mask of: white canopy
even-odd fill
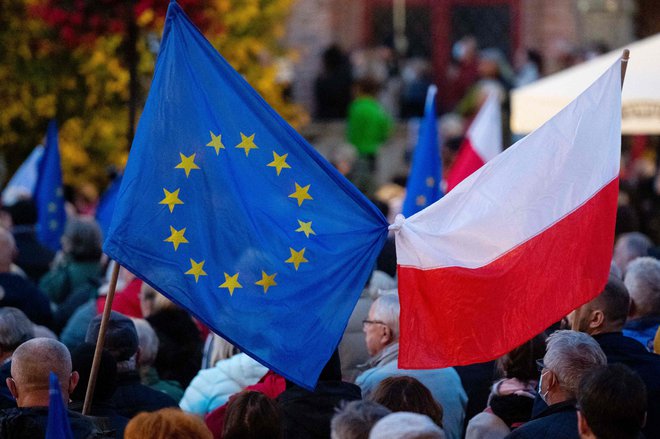
[[[511,131],[522,135],[531,132],[552,117],[596,80],[624,52],[621,48],[512,91],[511,112]],[[622,134],[660,134],[660,34],[626,45],[630,52],[630,58],[624,82],[622,100]]]

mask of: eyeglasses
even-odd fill
[[[366,329],[367,325],[374,324],[379,324],[387,326],[386,323],[382,322],[383,321],[371,320],[366,319],[362,321],[363,329]]]
[[[546,367],[543,361],[543,359],[538,359],[536,360],[536,364],[538,371],[538,372],[542,372]]]

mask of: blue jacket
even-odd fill
[[[580,439],[577,426],[577,411],[575,407],[575,401],[566,401],[560,403],[554,404],[548,407],[536,416],[529,422],[520,427],[507,436],[506,439]]]
[[[443,408],[443,426],[447,439],[458,439],[462,437],[467,400],[467,396],[462,386],[460,378],[454,368],[419,370],[411,370],[399,369],[397,365],[398,359],[398,342],[388,346],[369,364],[375,365],[361,374],[356,380],[356,384],[361,388],[363,397],[366,398],[376,387],[380,381],[392,376],[410,376],[416,378],[429,389],[436,400]]]
[[[654,339],[660,325],[660,316],[656,316],[654,317],[644,317],[627,321],[623,330],[623,335],[634,339],[641,343],[649,352],[653,352],[653,347]]]

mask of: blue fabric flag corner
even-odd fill
[[[431,85],[428,90],[426,100],[424,117],[420,125],[417,144],[414,152],[411,170],[407,182],[407,192],[402,211],[403,216],[408,217],[439,200],[443,195],[441,188],[442,170],[441,156],[439,150],[440,145],[436,119],[435,100],[437,92],[437,86]]]
[[[39,172],[34,195],[38,213],[37,234],[39,241],[52,250],[57,251],[61,246],[60,239],[63,233],[66,221],[62,183],[62,173],[61,169],[57,127],[56,122],[53,120],[49,122],[44,152],[39,165]]]
[[[186,308],[215,331],[272,370],[307,388],[313,388],[324,366],[336,348],[361,291],[370,276],[376,258],[387,237],[387,222],[379,211],[273,111],[198,31],[176,3],[170,3],[152,85],[135,137],[123,179],[104,251],[112,258],[172,300]]]
[[[102,196],[97,207],[95,217],[103,234],[104,237],[107,236],[119,192],[122,177],[119,174],[111,183]]]
[[[49,407],[46,434],[45,439],[73,439],[73,435],[63,398],[59,381],[56,375],[51,370],[49,377]]]

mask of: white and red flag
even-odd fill
[[[401,310],[399,366],[403,368],[435,368],[487,361],[504,354],[540,332],[575,308],[595,297],[606,284],[611,261],[617,203],[621,132],[621,70],[618,61],[583,93],[544,125],[484,165],[437,202],[407,219],[399,218],[395,226]]]
[[[499,96],[495,93],[490,93],[472,122],[461,144],[453,164],[446,177],[446,192],[450,191],[463,180],[496,156],[503,150],[502,139],[502,123]]]

